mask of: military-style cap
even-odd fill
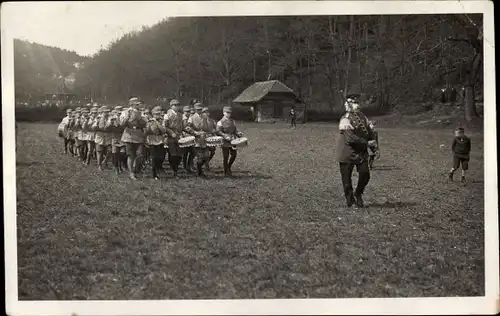
[[[180,102],[176,99],[172,99],[170,102],[170,106],[179,105],[180,105]]]
[[[76,111],[80,111],[81,109],[82,108],[78,107],[74,110]]]
[[[142,111],[146,114],[150,114],[151,113],[150,109],[147,108]]]
[[[346,101],[350,103],[358,103],[359,101],[360,95],[358,94],[350,94],[346,96]]]
[[[191,107],[189,106],[184,106],[183,108],[183,112],[190,112],[191,111]]]
[[[123,107],[121,106],[115,106],[114,110],[118,111],[122,111],[123,109]]]
[[[86,105],[87,107],[91,107],[93,105],[91,103],[87,103]]]
[[[227,107],[223,107],[223,112],[226,112],[231,113],[232,112],[232,108],[229,106],[225,106]]]
[[[202,113],[210,112],[208,107],[203,107],[202,109]]]
[[[99,110],[103,113],[111,112],[110,111],[110,109],[106,106],[102,106]]]
[[[194,104],[194,109],[197,110],[202,110],[203,108],[201,103],[199,102],[198,102]]]
[[[71,113],[72,111],[72,109],[68,109],[67,108],[66,113]]]
[[[161,106],[157,106],[153,108],[152,113],[153,114],[161,114],[162,110],[162,107]]]
[[[140,105],[142,103],[138,97],[133,97],[129,99],[129,105]]]
[[[90,112],[88,108],[84,108],[80,111],[83,113],[89,113]]]
[[[90,113],[98,113],[99,111],[100,110],[96,107],[92,107],[94,108],[90,109]]]

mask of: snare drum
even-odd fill
[[[184,148],[191,147],[195,145],[195,137],[193,136],[189,136],[178,139],[178,143],[180,148]]]
[[[237,138],[231,141],[231,146],[235,147],[236,148],[240,148],[248,146],[248,139],[245,137],[239,137],[241,138]]]
[[[221,147],[223,144],[223,137],[219,136],[212,136],[206,138],[206,142],[207,146],[212,147]]]

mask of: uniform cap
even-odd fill
[[[129,99],[129,105],[138,105],[142,103],[139,99],[138,97],[133,97]]]
[[[207,107],[203,107],[202,112],[203,113],[209,112],[209,108]]]
[[[122,111],[123,109],[123,107],[121,106],[117,106],[113,109],[117,111]]]
[[[358,103],[359,101],[360,95],[358,94],[351,94],[346,96],[346,101],[352,103]]]
[[[74,110],[76,111],[80,111],[81,109],[82,108],[78,107]]]
[[[66,113],[71,113],[72,111],[72,109],[68,109],[67,108]]]
[[[83,113],[89,113],[90,112],[88,108],[84,108],[80,111]]]
[[[170,102],[170,106],[179,105],[180,105],[180,102],[176,99],[172,99]]]
[[[160,114],[162,112],[162,108],[161,106],[157,106],[153,108],[152,113],[153,114]]]
[[[190,112],[191,111],[191,107],[187,106],[184,106],[183,111],[184,112]]]
[[[94,107],[91,109],[90,108],[90,113],[98,113],[99,112],[98,108]],[[88,109],[86,109],[86,112],[88,112]]]
[[[202,104],[199,102],[198,102],[194,104],[194,109],[197,110],[202,110],[203,108],[202,109]]]
[[[100,110],[102,113],[106,112],[110,112],[110,109],[106,106],[102,106],[100,109]]]
[[[227,112],[231,113],[232,112],[232,108],[229,106],[225,106],[227,107],[223,107],[223,112]]]

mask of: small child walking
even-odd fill
[[[463,184],[466,180],[465,176],[467,171],[470,158],[471,144],[471,140],[465,135],[464,128],[459,127],[455,131],[455,137],[452,143],[453,161],[453,167],[450,171],[449,176],[449,180],[453,182],[453,176],[455,171],[462,167],[462,174],[461,181]]]

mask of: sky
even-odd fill
[[[168,3],[164,2],[89,2],[9,2],[9,31],[12,37],[70,50],[82,55],[91,55],[95,53],[102,47],[106,47],[112,40],[116,39],[133,30],[139,29],[143,26],[150,26],[168,17]]]

